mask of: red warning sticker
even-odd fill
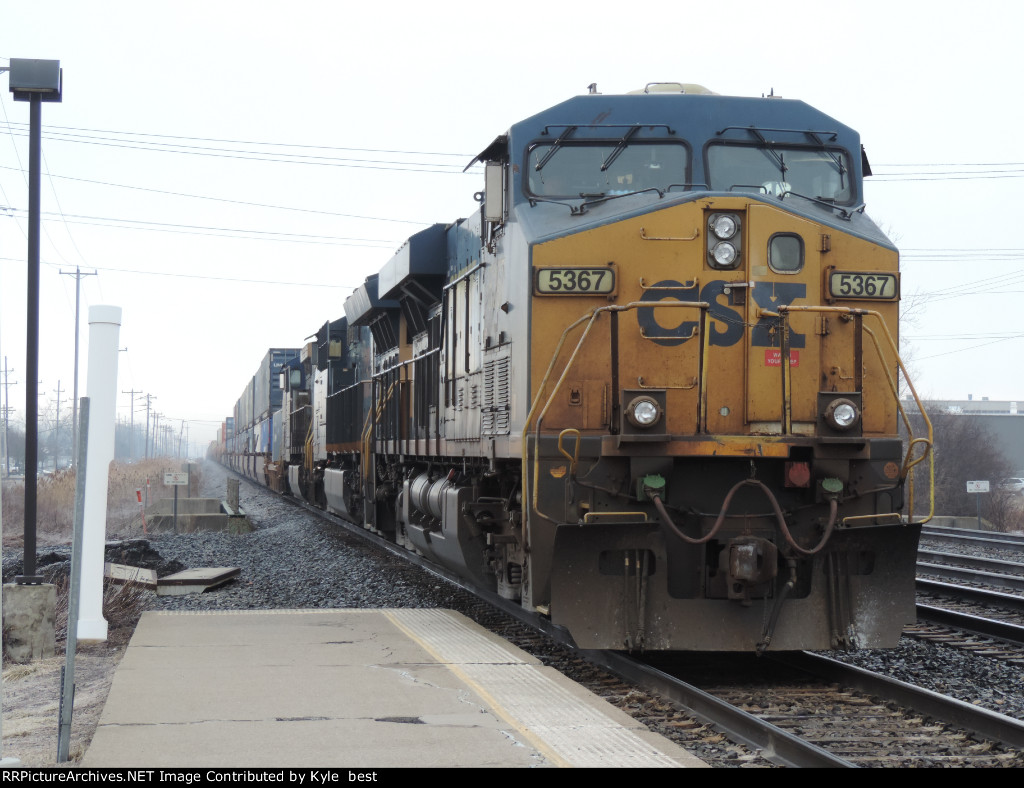
[[[775,348],[767,348],[765,352],[764,362],[766,367],[780,367],[782,362],[781,349]],[[789,352],[789,363],[791,368],[799,366],[799,350],[791,349]]]

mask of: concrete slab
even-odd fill
[[[234,567],[217,567],[215,568],[199,568],[182,571],[159,579],[156,586],[158,596],[168,596],[201,593],[207,590],[221,585],[240,575],[240,568]]]
[[[232,530],[233,524],[237,530],[236,512],[227,512],[221,499],[207,498],[191,498],[179,497],[177,504],[177,523],[175,527],[174,498],[165,498],[154,501],[145,513],[149,528],[152,533],[175,531],[185,533],[200,531],[219,531]]]
[[[217,514],[222,513],[222,500],[215,498],[191,498],[180,496],[177,502],[177,509],[179,517],[195,514]],[[154,501],[146,511],[147,517],[151,517],[159,515],[172,515],[174,510],[174,498],[162,498]]]
[[[540,663],[456,613],[440,610],[311,610],[174,614],[146,612],[117,672],[100,723],[82,764],[89,767],[222,766],[274,767],[611,766],[702,766],[700,761]]]
[[[131,583],[152,589],[157,589],[157,575],[155,570],[121,564],[111,563],[104,563],[104,577],[115,584],[126,584]]]

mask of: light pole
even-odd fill
[[[36,539],[38,451],[38,399],[39,309],[41,158],[41,102],[60,102],[62,98],[62,71],[58,60],[10,59],[9,87],[15,101],[30,101],[29,203],[27,315],[26,390],[26,466],[24,516],[24,574],[14,578],[17,585],[39,585],[44,579],[36,573]]]

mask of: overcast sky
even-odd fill
[[[770,92],[806,101],[859,131],[876,175],[866,185],[867,211],[901,247],[904,301],[913,319],[904,323],[903,342],[922,396],[1024,400],[1021,219],[1024,111],[1019,92],[1022,3],[950,2],[660,2],[623,4],[443,2],[411,6],[317,2],[34,1],[4,4],[0,29],[0,67],[11,58],[59,59],[64,73],[63,103],[43,105],[40,408],[52,414],[59,382],[62,411],[68,406],[73,374],[75,280],[70,271],[98,272],[82,279],[80,395],[85,395],[89,305],[110,304],[123,308],[118,390],[153,395],[153,408],[177,429],[187,419],[192,441],[210,441],[269,347],[297,347],[326,320],[341,317],[345,298],[419,228],[467,216],[482,185],[479,171],[461,172],[470,159],[513,123],[596,85],[601,92],[626,92],[656,81],[696,82],[718,93],[756,97]],[[24,413],[28,133],[28,103],[14,102],[0,74],[0,358],[8,361],[11,407]],[[118,417],[130,416],[129,394],[121,394]]]

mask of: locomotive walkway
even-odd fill
[[[393,610],[304,610],[145,613],[119,666],[98,727],[81,765],[85,767],[334,767],[357,768],[424,767],[697,767],[706,765],[675,744],[651,732],[619,710],[459,614],[439,609],[397,609]]]

